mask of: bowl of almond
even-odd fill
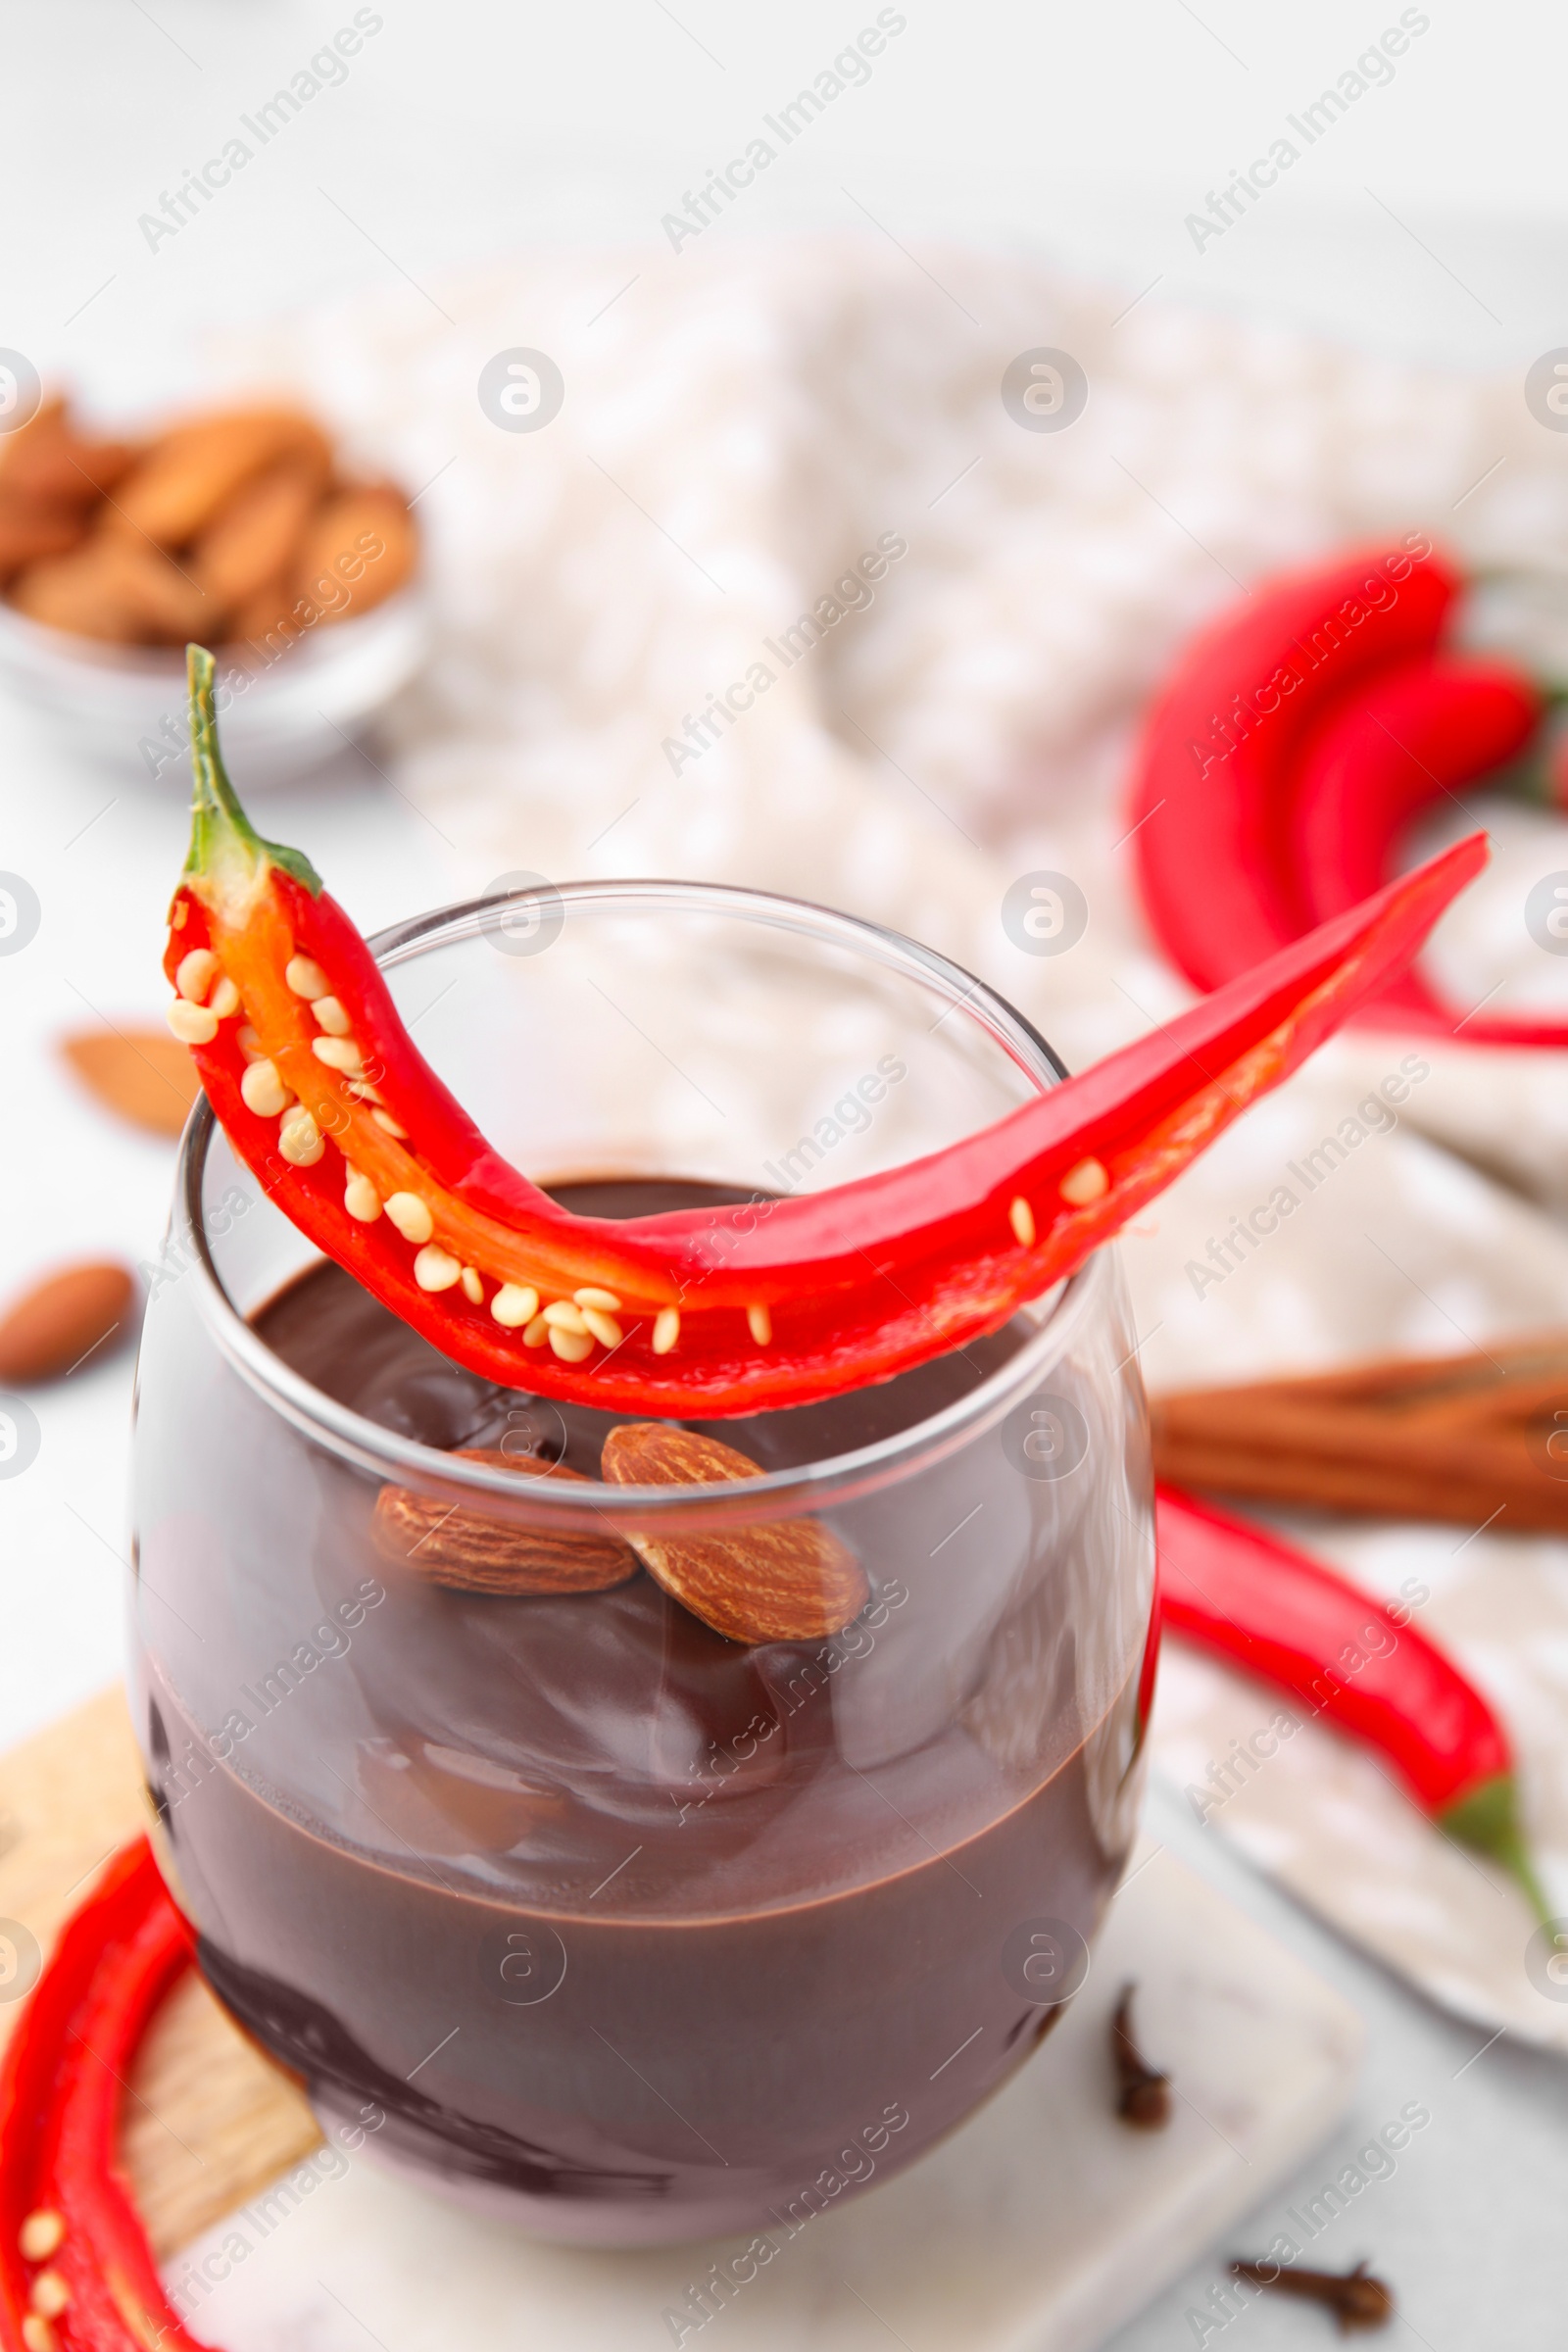
[[[428,619],[418,581],[418,535],[406,499],[395,485],[348,467],[317,419],[283,402],[203,410],[140,438],[107,439],[86,429],[58,396],[0,443],[0,684],[52,719],[79,752],[185,782],[184,644],[194,638],[219,649],[229,740],[244,747],[253,781],[290,779],[333,757],[414,674],[427,651]]]

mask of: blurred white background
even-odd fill
[[[1406,24],[1427,20],[1392,72],[1309,146],[1285,127],[1402,16],[1400,7],[1333,0],[1309,11],[1242,6],[1239,0],[1127,0],[1113,8],[908,0],[906,28],[709,234],[865,228],[867,209],[891,236],[987,236],[1026,242],[1082,270],[1331,328],[1388,349],[1454,365],[1507,367],[1559,340],[1568,198],[1560,152],[1568,22],[1538,0],[1403,10]],[[138,225],[356,11],[238,0],[76,0],[4,10],[7,74],[7,337],[43,364],[67,368],[108,399],[163,392],[210,326],[408,274],[417,281],[523,241],[659,238],[660,220],[878,14],[817,0],[767,13],[705,0],[599,0],[592,6],[378,4],[381,29],[194,220],[151,251]],[[1197,251],[1185,219],[1284,134],[1303,151],[1255,209]]]

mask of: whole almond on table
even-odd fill
[[[287,460],[256,476],[216,515],[193,545],[188,569],[216,606],[229,612],[289,570],[298,556],[306,524],[318,501],[319,483],[314,469]]]
[[[844,1544],[814,1518],[796,1518],[701,1534],[630,1535],[628,1540],[656,1580],[673,1598],[721,1635],[744,1643],[823,1639],[844,1629],[867,1603],[870,1589],[859,1563]],[[762,1467],[735,1448],[665,1422],[626,1423],[611,1431],[603,1449],[602,1471],[608,1484],[648,1487],[718,1484],[763,1476]]]
[[[218,412],[171,428],[151,445],[116,492],[111,517],[117,527],[172,548],[183,546],[202,532],[242,486],[271,465],[288,458],[325,483],[330,469],[330,446],[321,430],[310,417],[287,408]]]
[[[296,592],[310,601],[323,622],[356,617],[383,601],[406,583],[415,568],[417,545],[413,516],[399,494],[387,486],[348,489],[330,498],[311,521],[301,547],[295,574]]]
[[[516,1526],[402,1486],[386,1484],[378,1494],[373,1520],[374,1539],[385,1555],[408,1563],[448,1589],[501,1597],[584,1592],[608,1589],[625,1582],[638,1570],[638,1560],[628,1545],[613,1534],[564,1528],[557,1531]],[[453,1458],[504,1469],[528,1479],[586,1486],[594,1483],[564,1465],[488,1448],[460,1448]]]
[[[61,1377],[118,1333],[128,1334],[136,1287],[129,1270],[115,1261],[79,1263],[53,1271],[0,1310],[0,1382],[30,1384]]]
[[[103,1030],[80,1032],[61,1040],[61,1052],[78,1077],[103,1104],[137,1126],[161,1135],[178,1137],[201,1087],[189,1051],[166,1031]]]

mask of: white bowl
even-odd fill
[[[345,750],[354,734],[416,673],[428,650],[431,623],[423,593],[416,582],[361,617],[314,626],[272,658],[251,646],[219,652],[219,705],[225,753],[250,788],[291,781]],[[0,686],[45,714],[75,751],[122,769],[128,763],[185,793],[189,786],[184,656],[179,650],[114,646],[41,625],[0,601]]]

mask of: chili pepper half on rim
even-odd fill
[[[1135,766],[1130,808],[1142,901],[1157,939],[1195,986],[1210,991],[1387,880],[1402,830],[1422,811],[1512,762],[1539,729],[1544,699],[1531,678],[1508,663],[1446,653],[1439,643],[1462,584],[1457,573],[1432,551],[1369,551],[1266,583],[1189,643],[1148,717]],[[1568,1023],[1451,1011],[1412,973],[1362,1008],[1359,1019],[1484,1043],[1568,1046]]]
[[[154,2011],[191,1958],[189,1938],[143,1838],[118,1855],[67,1927],[0,2059],[0,2352],[203,2352],[167,2299],[150,2245],[116,2156],[116,2128],[134,2052]]]
[[[1552,1917],[1521,1832],[1510,1740],[1487,1702],[1437,1645],[1341,1574],[1257,1527],[1220,1513],[1163,1485],[1156,1492],[1157,1587],[1165,1629],[1296,1694],[1390,1761],[1416,1801],[1446,1834],[1505,1865],[1541,1920]]]
[[[298,1228],[447,1355],[496,1382],[633,1412],[731,1414],[806,1401],[895,1374],[994,1329],[1074,1268],[1408,962],[1442,910],[1486,860],[1484,839],[1462,843],[1157,1031],[940,1153],[819,1195],[616,1222],[568,1214],[497,1155],[413,1046],[369,950],[300,854],[262,841],[246,819],[218,758],[210,654],[191,648],[194,819],[189,859],[172,907],[165,968],[177,991],[170,1026],[192,1049],[208,1097],[230,1141]]]

